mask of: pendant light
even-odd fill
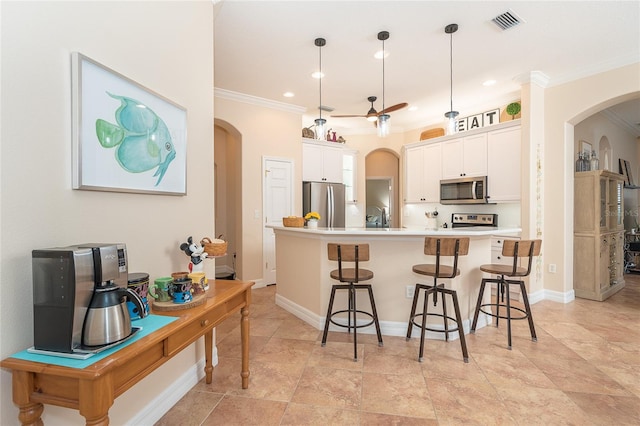
[[[458,111],[453,111],[452,92],[453,82],[452,47],[452,39],[453,35],[458,29],[458,24],[450,24],[445,27],[445,33],[450,35],[450,110],[444,114],[447,119],[447,134],[452,134],[456,132],[456,118],[459,114]]]
[[[316,38],[314,42],[315,46],[319,48],[319,82],[319,118],[315,120],[316,139],[322,140],[326,140],[325,127],[326,123],[326,119],[322,119],[322,80],[323,76],[322,71],[322,47],[326,45],[326,40],[323,38]]]
[[[382,111],[381,109],[382,114],[378,115],[377,128],[379,137],[385,137],[389,135],[390,131],[390,115],[385,113],[385,66],[385,50],[384,43],[389,37],[389,31],[382,31],[378,33],[377,38],[382,41]]]

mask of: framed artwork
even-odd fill
[[[584,153],[591,154],[592,150],[592,146],[591,143],[588,142],[583,140],[580,140],[579,143],[579,151],[580,153]]]
[[[179,195],[186,195],[186,144],[187,115],[186,109],[120,74],[75,51],[72,55],[72,89],[73,189]]]
[[[619,168],[620,174],[622,174],[624,178],[625,184],[626,185],[634,186],[634,183],[633,178],[631,174],[631,168],[629,163],[627,160],[619,159]]]

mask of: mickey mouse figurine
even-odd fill
[[[191,258],[191,262],[189,264],[189,272],[203,272],[204,267],[203,260],[208,257],[208,253],[204,251],[204,247],[198,242],[194,242],[191,236],[189,236],[186,243],[182,243],[179,248],[186,253]]]

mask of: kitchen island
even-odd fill
[[[460,237],[470,237],[469,255],[458,258],[461,275],[452,280],[443,280],[448,287],[457,290],[465,334],[469,330],[483,273],[478,269],[481,264],[491,263],[491,237],[520,234],[521,228],[505,228],[483,227],[428,230],[420,228],[326,228],[311,229],[274,226],[276,241],[276,304],[318,329],[323,329],[332,285],[336,282],[329,277],[330,271],[337,268],[337,262],[329,261],[327,254],[327,243],[368,243],[370,247],[370,262],[361,262],[361,267],[372,270],[375,276],[371,281],[383,335],[405,336],[412,299],[407,296],[407,287],[413,288],[417,282],[431,284],[425,278],[412,272],[412,265],[422,263],[433,263],[435,258],[424,256],[424,240],[425,236]],[[346,292],[337,292],[335,306],[347,306]],[[370,304],[364,293],[357,300],[359,309],[367,310]],[[441,319],[429,318],[429,322],[433,328],[443,327]],[[477,329],[488,323],[490,317],[481,315]],[[442,333],[427,333],[428,338],[444,338]],[[360,329],[365,333],[374,333],[374,327]],[[484,297],[488,303],[490,297],[490,291],[488,287]],[[441,300],[433,312],[442,311]],[[346,331],[332,325],[333,331]],[[451,258],[443,260],[450,265]]]

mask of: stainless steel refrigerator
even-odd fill
[[[321,218],[317,225],[320,227],[331,227],[340,228],[345,227],[345,192],[343,184],[318,182],[303,182],[303,216],[312,211],[318,212]]]

